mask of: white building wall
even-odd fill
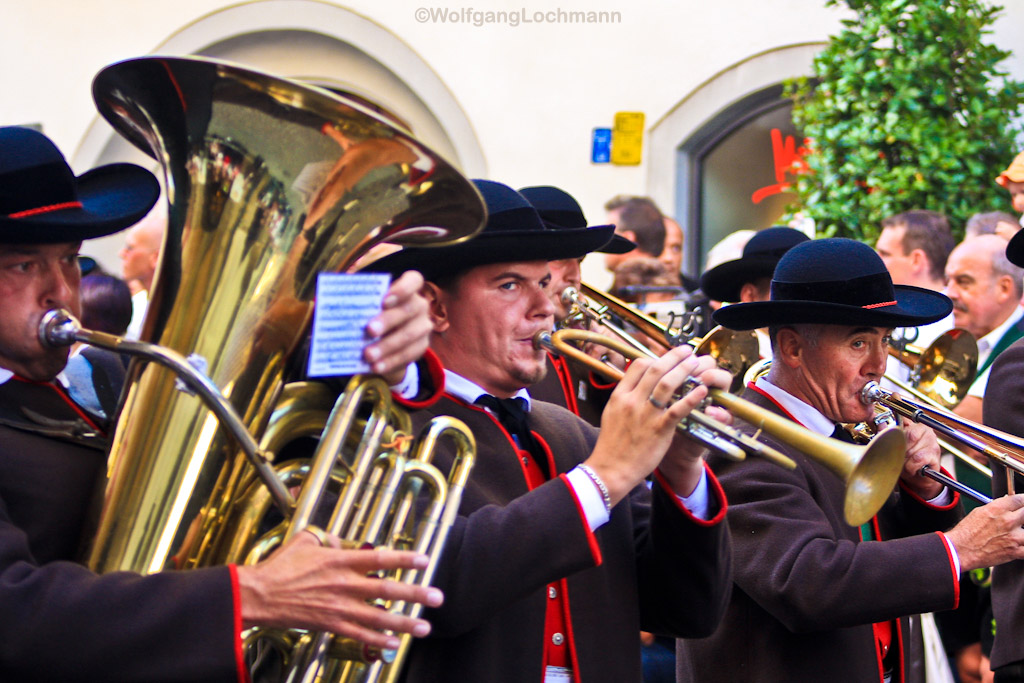
[[[336,8],[374,24],[423,60],[467,119],[482,155],[472,170],[513,185],[556,184],[576,195],[593,223],[603,219],[603,202],[616,193],[654,193],[669,211],[672,185],[661,176],[650,178],[647,148],[639,168],[590,164],[591,129],[611,126],[616,111],[644,111],[649,130],[704,84],[753,56],[796,45],[821,42],[838,29],[843,13],[819,0],[733,0],[729,2],[625,0],[472,0],[352,0],[322,4],[316,0],[270,0],[234,4],[216,0],[4,0],[0,32],[0,124],[39,123],[73,161],[96,117],[90,93],[91,77],[104,66],[117,60],[161,52],[183,35],[194,36],[197,26],[209,26],[220,13],[236,11],[239,4],[251,12],[272,11],[283,23]],[[472,25],[483,11],[521,12],[527,17],[557,9],[618,13],[619,22],[602,24],[528,23]],[[1016,53],[1007,68],[1018,78],[1024,79],[1024,0],[1009,0],[991,39]],[[419,8],[457,13],[471,22],[420,21]]]

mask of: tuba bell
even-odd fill
[[[292,384],[312,315],[318,273],[343,271],[381,242],[409,245],[449,244],[471,238],[483,225],[486,210],[474,186],[453,167],[412,137],[354,102],[320,89],[222,62],[199,58],[153,57],[126,61],[105,68],[94,80],[93,91],[98,110],[117,131],[161,163],[169,208],[167,229],[140,341],[136,346],[68,327],[66,337],[131,352],[157,363],[132,362],[110,441],[108,480],[99,521],[85,560],[97,572],[127,570],[143,573],[245,561],[274,545],[271,539],[254,552],[248,543],[258,532],[243,501],[269,499],[286,519],[285,537],[310,521],[320,492],[299,494],[299,518],[289,490],[312,471],[347,501],[370,487],[357,472],[368,468],[400,483],[393,503],[376,504],[374,527],[353,523],[354,543],[381,544],[379,535],[392,534],[398,547],[440,552],[439,547],[409,537],[409,527],[450,524],[454,511],[443,513],[430,503],[430,519],[414,523],[410,496],[421,489],[452,489],[454,506],[472,460],[472,435],[461,425],[446,423],[441,430],[464,446],[466,465],[447,481],[428,470],[429,459],[402,429],[409,420],[393,407],[381,380],[354,380],[332,411],[332,396],[301,400],[302,388]],[[273,450],[293,438],[322,432],[335,450],[308,466],[275,467]],[[318,652],[300,654],[315,667],[297,675],[314,679],[330,648],[348,650],[325,635],[302,635]],[[233,413],[240,427],[229,430],[218,416]],[[371,404],[369,418],[356,414],[364,399]],[[400,580],[429,581],[429,570]],[[210,388],[197,395],[182,388],[203,388],[208,380]],[[192,380],[176,386],[176,375]],[[431,444],[442,435],[425,435]],[[339,520],[351,511],[332,513]],[[382,673],[393,678],[395,666]]]

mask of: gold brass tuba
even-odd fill
[[[161,363],[132,363],[111,439],[107,491],[87,562],[95,571],[153,571],[244,561],[255,526],[241,509],[246,498],[272,499],[295,531],[311,517],[310,503],[322,493],[300,493],[301,519],[292,517],[296,505],[289,492],[304,467],[272,468],[272,448],[302,434],[320,435],[334,396],[302,403],[301,390],[284,391],[309,330],[318,273],[343,271],[372,247],[384,241],[405,245],[447,244],[468,239],[482,227],[486,211],[477,190],[454,168],[406,133],[351,101],[319,89],[230,64],[199,58],[153,57],[126,61],[106,68],[94,79],[94,96],[100,113],[123,135],[162,164],[169,207],[168,226],[140,343]],[[430,464],[407,456],[418,449],[401,430],[407,419],[391,408],[386,386],[351,384],[342,400],[368,397],[372,417],[356,419],[353,407],[336,408],[327,430],[334,448],[359,457],[339,463],[336,452],[310,466],[325,481],[357,482],[337,495],[350,503],[366,486],[354,470],[377,469],[380,459],[393,461],[387,476],[404,481],[404,473]],[[335,532],[351,526],[359,542],[378,543],[395,522],[396,547],[421,547],[421,541],[407,537],[409,497],[401,490],[393,504],[376,508],[372,533],[364,522],[330,525]],[[199,389],[205,376],[226,405],[217,410],[176,385],[175,374],[188,379],[188,371],[170,372],[185,357],[202,371],[184,384]],[[429,473],[411,488],[457,488],[467,469],[446,482]],[[233,412],[250,438],[228,429],[218,416]],[[131,352],[130,343],[114,341],[106,345]],[[472,434],[455,437],[471,451]],[[328,638],[312,637],[317,646],[329,647]],[[444,432],[460,432],[458,425],[445,424]],[[429,581],[429,575],[402,579]]]

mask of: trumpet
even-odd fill
[[[908,344],[903,344],[899,347],[889,346],[889,354],[912,369],[908,386],[889,375],[885,376],[903,391],[911,393],[924,400],[950,410],[962,401],[975,377],[977,370],[979,352],[975,337],[964,329],[954,328],[937,337],[931,345],[924,349]]]
[[[902,431],[895,429],[886,430],[867,447],[848,444],[819,435],[735,395],[716,388],[709,388],[708,400],[755,426],[758,434],[764,432],[791,445],[832,471],[846,483],[844,514],[847,523],[858,526],[871,519],[877,512],[891,493],[902,469],[906,444]],[[728,456],[739,453],[744,459],[748,454],[762,456],[788,469],[795,469],[795,462],[775,449],[738,430],[712,418],[702,411],[694,410],[677,429]],[[536,347],[571,356],[612,380],[619,380],[624,375],[621,371],[589,356],[570,342],[577,341],[601,344],[631,358],[657,357],[652,351],[643,352],[614,338],[583,330],[563,329],[553,333],[544,331],[534,336]],[[710,433],[710,440],[705,440],[706,433]],[[697,382],[691,379],[690,386]]]
[[[878,403],[897,414],[930,427],[944,436],[983,453],[1006,467],[1008,476],[1008,492],[1013,493],[1012,472],[1024,473],[1024,440],[1004,432],[964,419],[944,409],[898,397],[879,386],[877,382],[868,382],[861,392],[861,399],[865,404]],[[920,473],[941,482],[984,503],[991,502],[990,497],[925,467]]]
[[[712,355],[720,367],[733,375],[732,392],[742,388],[742,378],[749,367],[757,361],[759,354],[759,346],[755,331],[733,331],[717,326],[702,337],[692,336],[695,326],[685,322],[682,328],[671,327],[641,312],[610,294],[596,289],[584,283],[581,286],[585,294],[573,287],[567,287],[561,295],[563,303],[571,306],[571,312],[564,326],[571,327],[581,319],[591,320],[603,326],[635,350],[645,355],[652,353],[650,347],[641,341],[616,322],[616,316],[629,322],[650,340],[659,346],[657,356],[682,343],[687,343],[694,347],[698,355]]]

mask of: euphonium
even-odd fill
[[[290,520],[294,503],[288,491],[303,467],[289,467],[265,476],[273,457],[263,436],[274,413],[273,441],[281,443],[307,431],[318,436],[331,405],[316,401],[292,420],[286,413],[296,391],[283,390],[309,326],[318,273],[343,271],[380,241],[414,245],[463,241],[481,228],[486,209],[470,182],[414,138],[350,101],[314,87],[212,60],[156,57],[125,61],[102,70],[93,84],[99,112],[123,135],[162,164],[170,218],[141,336],[170,367],[187,357],[226,404],[215,416],[202,400],[176,388],[174,375],[159,364],[133,362],[112,435],[107,488],[98,527],[86,560],[96,571],[128,570],[146,572],[243,560],[256,523],[239,532],[225,520],[245,518],[244,497],[270,498]],[[350,462],[336,462],[337,452],[312,469],[332,481],[361,481],[352,471],[379,459],[407,461],[387,469],[389,480],[406,481],[408,472],[428,465],[406,456],[410,448],[397,413],[388,406],[376,409],[369,434],[330,439],[335,448],[358,453]],[[263,444],[255,448],[219,422],[220,412],[236,414],[241,429]],[[327,433],[349,434],[358,424],[349,409],[335,409],[348,417],[332,419]],[[399,511],[384,504],[373,527],[387,531]],[[370,394],[378,405],[387,389],[359,383],[346,394]],[[414,489],[448,486],[433,473],[416,478]],[[398,547],[420,547],[420,540],[404,538],[408,523],[398,521]],[[361,522],[354,525],[357,540],[379,541]],[[384,426],[402,437],[397,445],[383,445]],[[308,511],[293,521],[287,536],[309,520]],[[409,507],[407,494],[394,496],[398,509]],[[314,646],[328,649],[327,638],[315,637]],[[359,496],[362,482],[341,497]]]

